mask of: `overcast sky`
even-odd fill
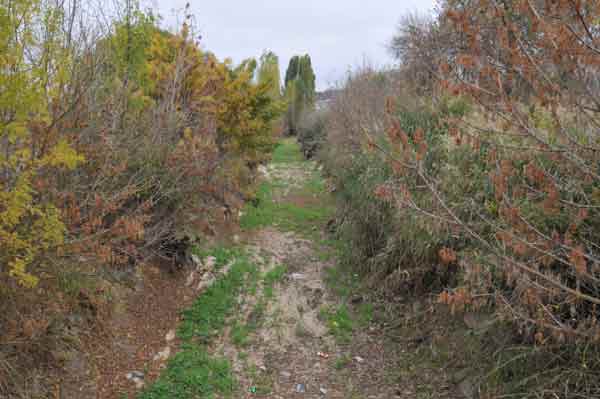
[[[290,57],[296,54],[310,53],[317,78],[317,89],[323,90],[343,77],[351,67],[362,64],[364,60],[379,67],[392,62],[386,50],[386,44],[393,34],[399,18],[404,14],[411,11],[426,12],[433,8],[435,0],[246,0],[190,0],[191,10],[202,35],[203,48],[213,52],[221,59],[229,57],[236,63],[246,58],[259,56],[264,49],[273,50],[279,57],[283,75]],[[152,0],[162,15],[167,26],[173,27],[176,23],[175,10],[180,16],[187,0]]]

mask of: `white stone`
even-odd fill
[[[176,334],[175,330],[171,330],[166,334],[165,338],[167,342],[170,342],[174,340],[176,336]]]
[[[167,361],[170,356],[171,352],[171,348],[167,346],[163,351],[161,351],[154,356],[153,360],[156,361]]]
[[[194,282],[195,278],[195,272],[193,271],[188,275],[185,286],[187,287],[191,286]]]

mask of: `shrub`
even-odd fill
[[[318,111],[314,111],[308,114],[306,114],[302,117],[298,127],[297,138],[300,144],[302,153],[304,154],[305,158],[310,159],[314,157],[320,149],[325,138],[325,132],[327,116],[325,110]]]

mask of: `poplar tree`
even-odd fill
[[[293,56],[290,60],[285,79],[285,94],[288,102],[287,123],[288,132],[291,136],[296,134],[298,122],[304,112],[308,111],[313,108],[315,95],[315,75],[312,66],[309,54],[302,56]]]
[[[268,92],[271,98],[276,101],[281,99],[281,80],[279,63],[279,59],[277,55],[271,51],[265,51],[260,58],[260,65],[258,71],[258,77],[257,77],[259,85],[266,85],[269,87]]]

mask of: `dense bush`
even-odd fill
[[[503,375],[509,393],[524,397],[595,397],[598,393],[596,362],[600,329],[597,322],[600,288],[598,284],[598,166],[596,93],[598,54],[595,50],[598,7],[576,2],[493,2],[476,0],[467,2],[443,1],[437,19],[405,19],[390,48],[401,57],[398,71],[382,73],[367,70],[352,76],[332,106],[327,121],[327,141],[323,152],[325,165],[335,181],[342,214],[355,263],[372,277],[388,279],[394,269],[419,278],[409,270],[416,265],[429,270],[417,282],[437,295],[438,301],[451,312],[489,312],[520,350],[499,348],[491,357],[500,364],[489,375]]]
[[[302,152],[307,159],[313,158],[321,147],[325,139],[326,131],[327,110],[317,110],[306,114],[302,117],[297,130],[297,139],[300,144]]]
[[[399,77],[395,72],[387,71],[379,72],[366,68],[350,77],[345,88],[334,99],[325,115],[326,138],[319,156],[335,185],[338,204],[338,231],[348,243],[347,262],[363,274],[371,284],[395,291],[402,287],[417,292],[440,291],[445,287],[454,283],[455,265],[440,267],[438,252],[454,240],[450,230],[443,230],[437,223],[430,223],[409,209],[397,209],[395,201],[385,194],[394,191],[394,167],[377,148],[389,149],[391,144],[385,134],[385,98],[398,92]],[[404,105],[402,112],[404,128],[413,136],[419,130],[427,129],[426,140],[438,149],[430,153],[425,163],[430,170],[440,170],[441,161],[447,157],[442,145],[446,132],[444,126],[439,126],[440,116],[433,113],[429,107],[419,106],[410,100],[401,99]],[[456,104],[452,103],[447,112],[455,112]],[[427,195],[423,192],[422,198],[427,201]]]
[[[71,276],[100,276],[105,269],[128,268],[151,259],[163,259],[172,264],[181,262],[187,244],[238,212],[245,198],[251,195],[253,174],[257,164],[268,159],[274,147],[273,122],[282,115],[282,105],[272,95],[272,81],[255,83],[256,62],[251,60],[234,67],[201,50],[189,18],[179,32],[169,33],[159,27],[157,17],[123,4],[123,18],[113,18],[108,31],[88,13],[64,3],[18,0],[0,4],[0,230],[0,344],[0,396],[15,394],[26,375],[19,375],[19,359],[31,359],[26,368],[42,365],[53,345],[50,338],[52,324],[85,298],[95,303],[94,280],[85,284]],[[45,344],[33,345],[34,337]],[[3,359],[7,353],[12,357],[9,363]]]

